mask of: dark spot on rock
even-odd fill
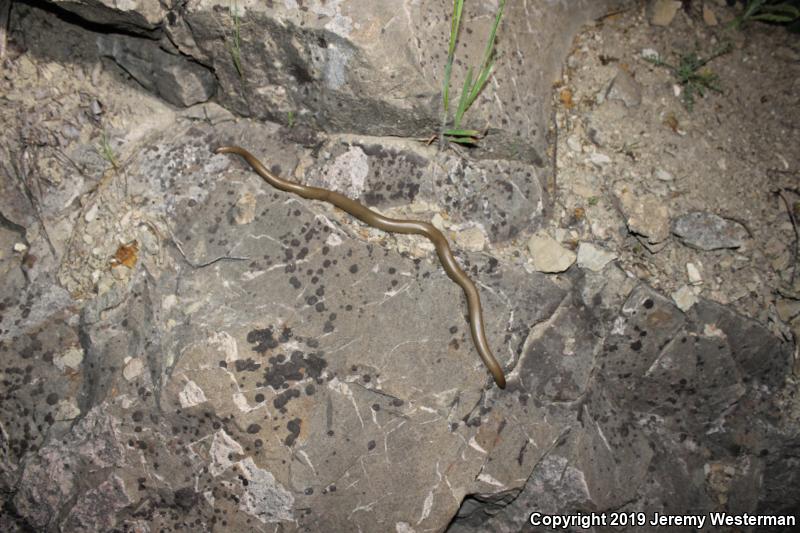
[[[261,393],[257,393],[254,398],[257,403],[259,403],[263,402],[265,398],[264,394]]]
[[[641,341],[638,340],[630,344],[630,348],[635,351],[637,351],[641,350],[642,346],[642,345]]]
[[[305,389],[306,394],[309,395],[309,396],[314,394],[316,390],[313,384],[308,384]]]
[[[404,401],[398,398],[396,398],[392,400],[392,405],[396,407],[402,406],[404,403]]]
[[[301,426],[302,422],[300,418],[295,418],[287,423],[287,428],[290,433],[284,441],[285,445],[289,446],[293,445],[300,433]]]
[[[197,499],[197,493],[190,487],[183,487],[174,492],[174,501],[177,506],[183,509],[189,509],[195,506]]]
[[[648,298],[643,302],[643,306],[647,309],[651,309],[654,305],[654,304],[653,300]]]
[[[55,405],[58,401],[59,397],[57,393],[51,393],[47,395],[46,401],[48,405]],[[141,418],[141,412],[140,414],[140,420]],[[134,415],[135,417],[135,412]]]
[[[261,430],[261,426],[258,424],[254,423],[249,425],[246,429],[247,433],[251,434],[255,434],[259,432]]]
[[[143,412],[141,411],[137,411],[133,412],[131,417],[134,422],[141,422],[143,419]]]
[[[354,274],[358,272],[358,265],[356,264],[354,264],[349,267],[349,269],[350,273]]]
[[[367,448],[368,450],[372,450],[376,447],[376,443],[374,440],[370,440],[367,444]]]
[[[285,407],[288,402],[293,399],[300,396],[300,392],[295,389],[289,389],[282,392],[276,396],[273,400],[273,404],[275,408],[285,413]]]
[[[256,362],[251,358],[244,360],[235,360],[235,370],[239,372],[250,371],[254,371],[258,370],[261,366],[261,364]]]
[[[252,344],[256,344],[257,345],[251,349],[260,354],[264,354],[265,352],[278,346],[278,342],[273,337],[273,333],[272,328],[268,328],[264,329],[258,329],[250,331],[247,335],[247,341]]]
[[[299,289],[302,285],[302,284],[297,277],[293,276],[289,279],[290,286],[291,284],[295,289]]]

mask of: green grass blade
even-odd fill
[[[453,124],[456,129],[460,127],[460,123],[464,113],[468,107],[467,102],[469,95],[470,88],[472,84],[472,68],[470,67],[465,78],[461,93],[459,97],[459,103],[455,115]]]
[[[448,56],[453,56],[460,25],[461,16],[463,11],[463,4],[464,0],[454,0],[453,13],[451,24],[451,28],[448,52]]]
[[[497,31],[503,14],[505,4],[505,0],[501,0],[495,18],[489,38],[486,45],[482,62],[478,72],[478,77],[474,85],[471,86],[469,97],[465,108],[469,108],[480,93],[484,87],[493,69],[494,62],[492,58],[493,57]]]
[[[448,129],[443,132],[444,135],[450,136],[461,137],[470,136],[474,137],[479,136],[481,132],[477,130],[471,129]]]
[[[491,62],[488,67],[482,71],[477,81],[473,86],[471,91],[469,97],[467,104],[467,108],[471,105],[480,93],[487,81],[493,70],[494,62]]]
[[[459,144],[468,145],[477,145],[478,139],[471,137],[449,137],[448,135],[448,140],[455,143]]]
[[[452,61],[448,61],[445,67],[444,81],[443,88],[443,103],[444,113],[446,116],[449,109],[449,89],[450,81],[452,66]]]

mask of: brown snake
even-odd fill
[[[285,180],[271,173],[258,159],[245,149],[237,146],[224,146],[216,149],[216,154],[231,153],[241,156],[267,183],[280,190],[296,194],[307,199],[317,200],[329,203],[371,226],[387,232],[421,235],[428,238],[434,245],[443,267],[448,276],[463,289],[467,300],[472,338],[480,356],[492,375],[499,388],[505,388],[506,382],[503,370],[491,352],[485,334],[479,294],[475,285],[457,263],[443,234],[430,223],[419,221],[388,218],[375,212],[358,202],[335,191],[305,185]]]

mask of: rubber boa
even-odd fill
[[[485,333],[479,294],[475,285],[457,263],[445,237],[439,230],[429,223],[421,221],[397,219],[386,217],[368,208],[362,204],[335,191],[300,184],[283,179],[270,172],[258,159],[245,149],[237,146],[223,146],[216,149],[216,154],[238,154],[270,185],[280,190],[296,194],[307,199],[317,200],[329,203],[353,216],[368,225],[387,232],[420,235],[428,238],[434,245],[438,256],[447,275],[464,290],[467,301],[471,334],[479,355],[490,372],[499,388],[505,388],[506,382],[503,370],[491,352]]]

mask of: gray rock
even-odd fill
[[[637,107],[641,104],[641,85],[626,71],[622,69],[618,69],[617,74],[611,82],[606,93],[606,98],[610,100],[619,100],[628,108]]]
[[[616,254],[590,243],[581,242],[578,249],[577,258],[578,265],[582,268],[586,268],[596,272],[601,270],[611,261],[617,258]]]
[[[132,32],[144,34],[153,34],[163,22],[168,10],[157,0],[131,0],[124,2],[120,2],[113,0],[52,0],[52,3],[65,10],[73,13],[88,21],[105,26],[122,29]]]
[[[206,101],[214,94],[216,86],[214,75],[206,68],[182,56],[167,52],[152,41],[118,34],[98,35],[97,42],[99,54],[112,58],[122,68],[144,87],[175,106],[186,107]]]
[[[648,244],[654,245],[664,242],[669,236],[669,210],[662,200],[652,194],[632,190],[630,186],[622,185],[616,188],[614,192],[624,216],[625,216],[628,229],[633,233],[645,237]]]
[[[576,260],[576,253],[564,247],[554,239],[545,234],[541,233],[531,237],[528,242],[528,249],[533,261],[533,266],[538,272],[553,273],[563,272],[568,269]]]
[[[657,26],[668,26],[672,21],[680,8],[681,8],[682,4],[679,0],[650,0],[647,11],[650,23]]]
[[[692,212],[676,218],[673,224],[672,231],[685,244],[691,247],[706,251],[720,249],[741,247],[748,237],[748,232],[740,223],[723,218],[715,214],[707,212]]]

